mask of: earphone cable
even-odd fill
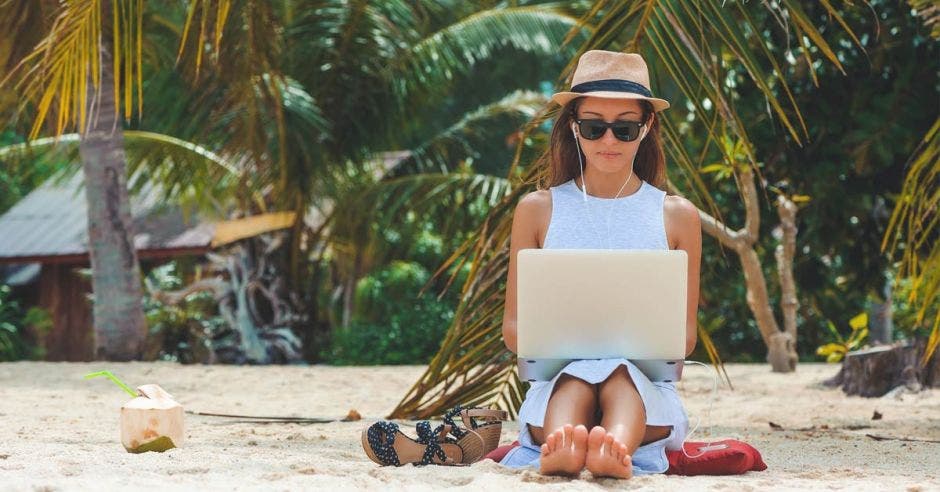
[[[698,428],[702,420],[702,416],[700,413],[693,428],[686,434],[681,446],[682,452],[687,458],[692,459],[702,456],[708,451],[708,448],[714,444],[710,442],[701,448],[703,450],[694,456],[687,453],[685,448],[685,444]],[[712,395],[706,414],[710,416],[712,408],[717,396],[718,384],[718,374],[716,370],[713,379],[713,384]],[[685,364],[699,365],[708,369],[709,366],[701,362],[695,361],[685,361]]]

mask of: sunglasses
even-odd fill
[[[576,119],[580,135],[588,140],[596,140],[601,138],[606,132],[608,128],[612,130],[614,135],[618,140],[626,142],[634,141],[638,138],[643,122],[623,121],[620,120],[609,123],[599,119]]]

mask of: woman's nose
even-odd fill
[[[609,145],[614,145],[618,143],[618,139],[614,135],[613,128],[606,128],[604,133],[601,139],[602,143]]]

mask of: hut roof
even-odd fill
[[[70,177],[47,180],[0,217],[0,263],[79,263],[88,261],[87,234],[87,207],[84,191],[82,173],[76,173]],[[132,227],[135,232],[134,243],[141,259],[170,257],[187,254],[200,254],[223,244],[262,233],[290,227],[294,220],[293,212],[266,214],[235,220],[212,222],[187,218],[180,207],[165,205],[159,188],[150,186],[131,196]]]

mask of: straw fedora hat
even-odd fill
[[[669,108],[670,104],[665,100],[653,97],[650,88],[648,69],[644,59],[639,54],[614,52],[599,50],[592,50],[584,53],[580,58],[572,79],[570,91],[555,93],[551,99],[563,106],[576,97],[590,96],[604,98],[645,100],[650,102],[656,112]]]

